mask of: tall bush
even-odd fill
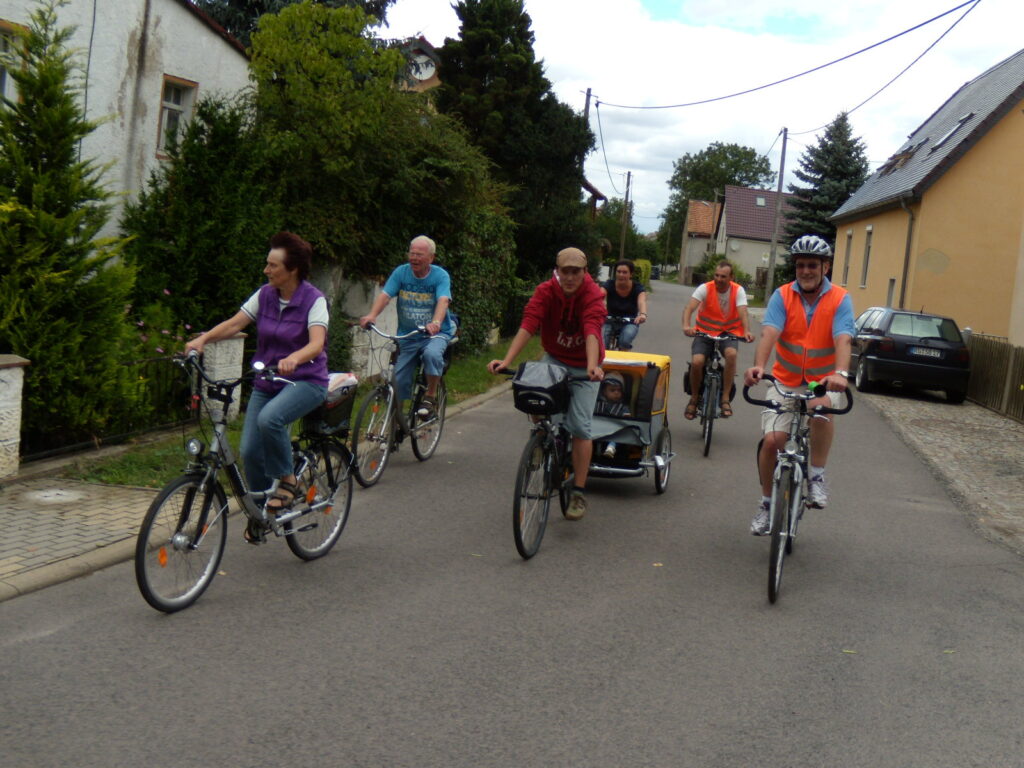
[[[146,190],[126,206],[121,224],[123,232],[133,237],[125,251],[126,261],[139,269],[133,298],[140,323],[154,314],[154,306],[171,309],[174,325],[202,330],[235,313],[243,300],[261,284],[268,237],[281,228],[283,220],[277,178],[268,164],[266,148],[254,125],[251,101],[245,96],[234,99],[217,96],[203,98],[182,136],[167,147],[167,160],[149,178]]]
[[[0,108],[0,301],[0,351],[28,358],[23,399],[22,452],[31,452],[59,433],[67,442],[89,437],[100,431],[116,411],[133,407],[131,372],[121,363],[131,344],[130,329],[125,317],[135,271],[118,260],[123,240],[98,237],[110,214],[109,196],[102,184],[102,168],[79,158],[80,141],[94,130],[97,124],[86,119],[79,98],[80,86],[75,59],[65,46],[74,29],[57,27],[57,8],[65,3],[52,1],[40,3],[31,14],[28,30],[16,30],[13,58],[6,70],[19,94]]]

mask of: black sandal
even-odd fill
[[[249,518],[245,529],[243,533],[244,540],[248,543],[254,545],[258,545],[265,542],[265,529],[256,519]]]
[[[280,481],[275,493],[268,498],[267,512],[275,515],[291,507],[297,497],[299,490],[296,484],[285,481]],[[271,506],[269,502],[275,500],[280,501],[281,505]],[[283,490],[287,495],[281,494]]]

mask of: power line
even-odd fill
[[[599,135],[601,143],[602,152],[609,180],[613,190],[617,194],[622,195],[615,185],[611,175],[606,153],[605,144],[603,137],[603,132],[600,113],[600,102],[595,102],[595,111],[599,128]]]
[[[829,62],[810,69],[773,82],[726,95],[691,102],[668,105],[652,105],[646,106],[626,105],[597,101],[598,106],[603,102],[606,106],[627,109],[647,110],[658,109],[669,109],[695,106],[724,100],[766,89],[807,75],[836,64],[890,42],[923,27],[968,5],[975,5],[981,0],[967,0],[967,1],[930,19],[874,44]]]
[[[885,90],[904,74],[931,50],[947,35],[976,7],[980,0],[975,0],[974,4],[969,8],[951,25],[923,51],[901,71],[880,88],[853,108],[846,110],[847,116],[869,102]],[[801,135],[809,133],[814,133],[828,127],[831,122],[813,129],[791,133],[790,135]]]

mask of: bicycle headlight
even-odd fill
[[[798,446],[795,440],[788,440],[785,444],[784,449],[785,453],[790,454],[795,454],[798,450]]]
[[[199,456],[205,451],[205,447],[202,441],[196,438],[193,438],[187,441],[186,448],[187,453],[192,456]]]

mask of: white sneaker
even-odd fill
[[[761,536],[768,534],[770,529],[770,511],[768,502],[760,501],[758,505],[758,511],[751,523],[750,531],[752,535]]]
[[[613,444],[609,444],[602,453],[603,457],[610,459],[614,458],[616,453],[616,446]]]
[[[564,514],[565,518],[572,521],[577,521],[583,518],[587,509],[587,504],[585,496],[582,493],[574,492],[571,495],[570,502]]]
[[[828,500],[827,490],[825,486],[825,478],[823,474],[810,478],[808,483],[809,505],[814,508],[819,509],[823,509],[827,506]]]

